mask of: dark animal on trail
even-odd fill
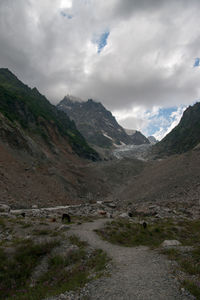
[[[25,212],[24,212],[20,214],[22,215],[21,216],[25,218]]]
[[[69,215],[65,213],[62,215],[62,222],[66,220],[67,220],[69,224],[71,221],[71,219]]]
[[[144,223],[142,224],[144,229],[148,228],[147,227],[147,223],[146,222],[142,222]]]
[[[133,213],[129,212],[128,215],[129,217],[133,217]]]

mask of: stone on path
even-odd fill
[[[163,247],[180,246],[182,244],[177,240],[166,240],[160,245]]]

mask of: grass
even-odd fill
[[[200,299],[200,220],[181,220],[177,221],[169,219],[167,220],[157,220],[156,222],[148,224],[147,228],[145,230],[142,225],[133,223],[128,220],[119,219],[107,224],[103,229],[97,230],[97,233],[104,239],[114,244],[131,247],[140,245],[149,246],[153,248],[159,247],[164,240],[178,240],[185,246],[193,246],[183,251],[179,248],[163,248],[160,253],[167,255],[170,260],[175,260],[178,264],[178,268],[186,274],[187,279],[182,282],[183,286],[198,299]],[[187,280],[189,276],[190,280]]]
[[[22,225],[21,223],[21,228],[25,229],[28,228],[29,228],[33,225],[29,223],[23,223]]]
[[[106,254],[103,250],[99,249],[96,249],[93,253],[89,261],[88,260],[87,266],[93,269],[94,269],[95,272],[100,272],[104,270],[105,266],[108,261],[108,258]]]
[[[88,244],[88,243],[84,241],[82,241],[75,235],[73,235],[69,237],[70,242],[74,245],[78,246],[79,248],[83,248],[89,245]]]
[[[84,223],[88,222],[92,222],[97,219],[96,217],[88,216],[74,216],[73,219],[74,224],[75,223],[79,222]]]
[[[191,278],[190,280],[184,280],[182,283],[185,288],[198,299],[200,299],[200,246],[199,246],[194,249],[187,252],[182,252],[177,249],[163,249],[160,253],[166,254],[170,260],[175,260],[178,264],[179,268]]]
[[[33,229],[33,234],[37,236],[44,235],[50,235],[51,233],[51,231],[47,229],[35,229],[34,231]]]
[[[90,281],[90,274],[96,272],[100,276],[105,268],[105,266],[109,260],[106,254],[101,250],[94,250],[89,256],[87,249],[87,244],[80,241],[77,237],[73,236],[69,238],[72,244],[79,245],[78,249],[71,250],[66,256],[55,255],[49,257],[49,264],[48,271],[40,277],[37,283],[34,287],[31,287],[27,284],[8,294],[7,291],[7,300],[15,299],[16,300],[39,300],[43,298],[60,294],[70,290],[75,290],[84,286],[88,282]],[[23,262],[27,261],[27,255],[25,255]],[[36,251],[37,258],[41,253]],[[25,283],[29,277],[23,279]],[[23,250],[21,255],[24,256]],[[6,299],[2,297],[1,299]]]
[[[24,288],[29,279],[31,275],[33,270],[39,262],[42,257],[50,252],[59,242],[53,242],[35,245],[31,240],[27,240],[17,246],[14,255],[8,256],[3,248],[0,248],[0,299],[5,299],[8,297],[14,297],[14,294],[18,292]]]
[[[197,300],[200,300],[200,287],[192,281],[190,280],[185,280],[183,283],[184,287],[193,295],[195,296]]]
[[[6,226],[4,218],[1,217],[0,220],[0,226],[4,229]]]
[[[200,221],[181,221],[177,223],[172,220],[160,220],[156,222],[149,224],[145,230],[142,225],[138,223],[133,223],[128,220],[119,219],[107,224],[105,228],[96,231],[104,239],[114,244],[131,247],[132,246],[137,246],[141,245],[153,247],[158,247],[164,240],[168,240],[177,239],[184,245],[198,245],[200,238]]]

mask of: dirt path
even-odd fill
[[[100,239],[98,235],[93,230],[101,227],[107,220],[100,219],[92,223],[85,223],[80,226],[74,225],[70,231],[70,234],[74,234],[78,236],[83,240],[87,241],[90,245],[96,248],[100,248],[107,252],[109,256],[113,259],[114,265],[113,271],[110,278],[102,278],[88,285],[90,300],[176,300],[194,299],[178,289],[178,284],[170,273],[170,262],[163,256],[158,254],[154,251],[149,250],[147,247],[135,247],[131,248],[114,245]]]

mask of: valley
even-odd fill
[[[76,98],[65,97],[56,108],[35,88],[29,88],[7,69],[0,69],[0,267],[0,278],[8,276],[8,287],[5,280],[0,285],[0,299],[48,299],[95,299],[148,299],[171,299],[199,299],[200,295],[199,284],[200,280],[199,261],[195,270],[190,266],[199,259],[200,178],[200,158],[199,103],[187,109],[178,125],[160,143],[151,138],[147,139],[140,131],[124,129],[102,104],[91,99],[83,102]],[[17,281],[17,271],[19,265],[29,268],[26,276]],[[59,271],[60,267],[66,276],[55,278],[52,273]],[[164,241],[173,243],[174,239],[176,244],[168,248],[161,246]],[[63,213],[70,215],[71,222],[63,222]],[[170,262],[160,254],[169,255],[175,263]],[[141,284],[140,277],[145,279],[146,290]],[[50,290],[43,288],[44,281],[50,286]],[[28,267],[23,255],[32,262]],[[11,276],[12,266],[16,273],[16,278]],[[13,265],[8,264],[7,256],[11,257]],[[131,278],[135,278],[136,284],[133,292],[132,287],[134,283]],[[12,287],[12,279],[16,282],[17,288]],[[21,292],[22,288],[27,291],[24,297]],[[23,252],[23,242],[28,250]],[[141,267],[142,260],[146,262],[145,267]],[[39,268],[41,260],[44,270]],[[122,294],[126,285],[126,296]],[[128,278],[127,285],[123,278]],[[4,259],[9,266],[7,270]],[[116,288],[114,282],[120,283]],[[172,269],[175,275],[171,276]],[[151,290],[152,283],[155,288]],[[170,290],[170,296],[166,298]]]

